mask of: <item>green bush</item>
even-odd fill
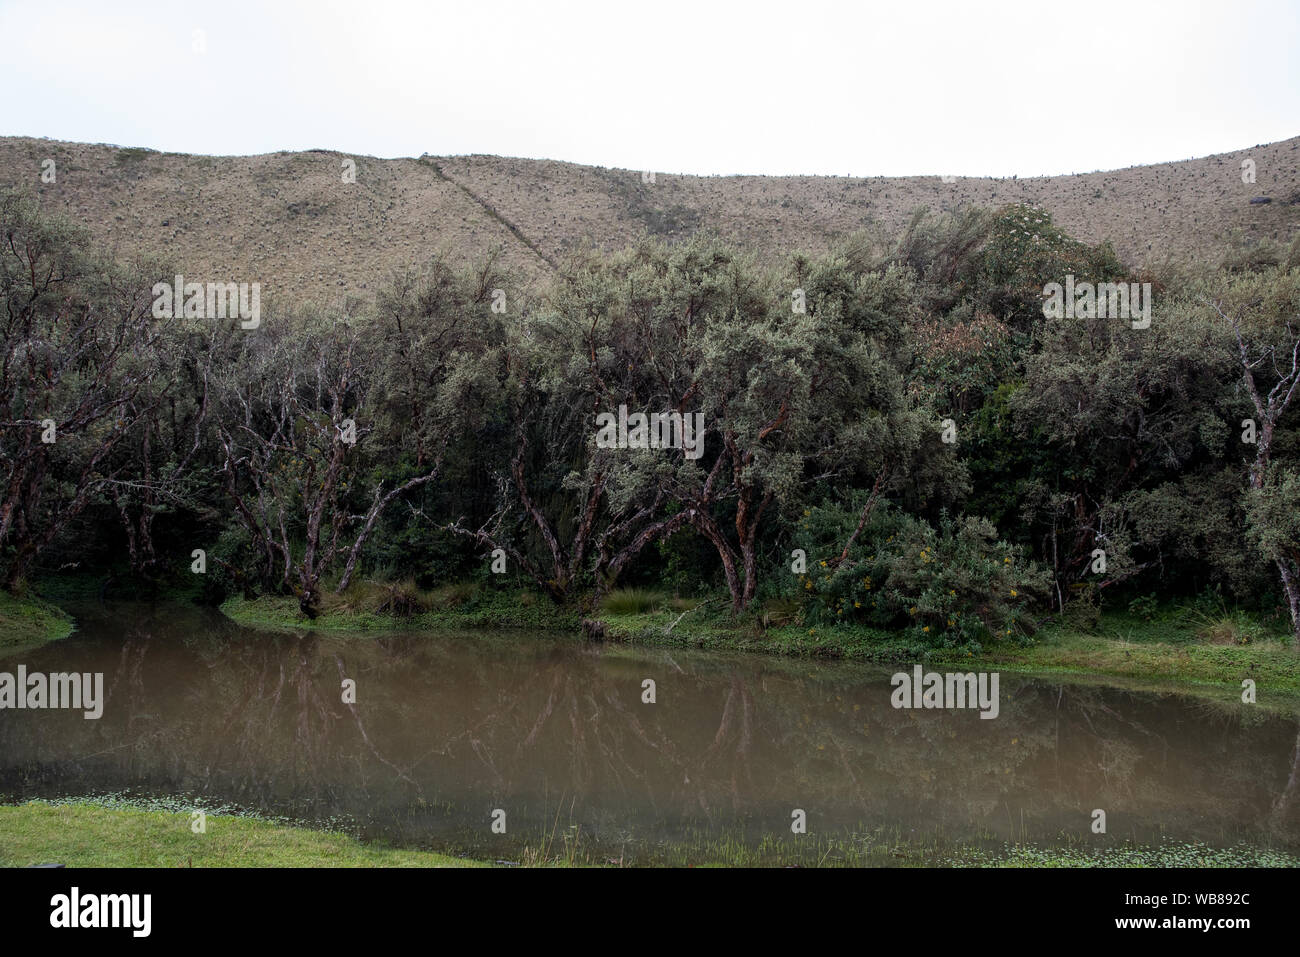
[[[1134,598],[1129,602],[1128,609],[1131,614],[1146,621],[1151,621],[1157,613],[1159,605],[1158,597],[1153,593]]]
[[[1010,322],[1016,329],[1030,326],[1042,319],[1042,287],[1049,282],[1062,282],[1067,274],[1075,275],[1076,281],[1100,282],[1119,279],[1126,271],[1108,242],[1093,247],[1071,237],[1054,224],[1048,211],[1031,204],[1015,204],[1002,208],[995,217],[987,240],[983,247],[976,306]]]
[[[935,647],[970,645],[994,638],[1022,638],[1034,628],[1027,610],[1048,595],[1048,576],[1040,566],[1026,558],[1021,549],[999,540],[991,522],[976,517],[952,518],[944,514],[938,528],[909,515],[882,508],[861,535],[848,559],[837,564],[838,551],[825,547],[809,553],[809,568],[799,581],[806,602],[804,621],[814,626],[850,622],[870,626],[909,630],[916,639]],[[854,526],[854,512],[835,505],[811,510],[805,518],[811,534]]]

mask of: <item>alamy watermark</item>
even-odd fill
[[[56,894],[51,899],[50,926],[57,929],[98,928],[117,928],[130,929],[135,938],[149,937],[151,930],[151,893],[116,894],[84,894],[74,885],[67,894]]]
[[[1152,283],[1076,283],[1072,274],[1066,276],[1065,284],[1049,283],[1043,287],[1044,302],[1043,316],[1050,319],[1075,318],[1112,318],[1129,319],[1133,329],[1147,329],[1151,323]]]
[[[907,708],[944,709],[979,708],[981,719],[995,719],[999,713],[999,673],[952,673],[924,672],[921,665],[915,665],[912,675],[902,672],[894,674],[890,683],[895,689],[891,695],[891,704],[896,709]]]
[[[242,329],[251,330],[260,326],[260,283],[210,282],[205,284],[194,282],[185,283],[183,275],[176,275],[173,285],[161,281],[152,287],[153,302],[152,314],[155,319],[174,318],[219,319],[238,318]]]
[[[620,403],[617,416],[611,412],[598,413],[596,417],[597,426],[596,445],[600,449],[629,448],[651,449],[676,448],[683,450],[687,459],[699,459],[703,453],[704,417],[702,412],[689,413],[671,412],[646,414],[639,412],[629,414],[626,405]]]
[[[28,673],[26,665],[18,665],[16,673],[0,672],[0,709],[64,709],[83,710],[83,717],[88,720],[98,720],[103,714],[103,673],[55,673],[47,675],[40,672]]]

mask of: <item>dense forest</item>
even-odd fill
[[[650,239],[614,254],[589,247],[571,255],[543,289],[506,273],[495,256],[473,264],[436,256],[423,270],[386,277],[373,299],[330,310],[275,302],[255,326],[180,308],[158,318],[157,289],[185,264],[107,260],[77,226],[44,216],[27,196],[0,194],[0,582],[16,595],[61,571],[99,572],[154,588],[203,570],[204,597],[292,595],[306,617],[362,580],[387,583],[397,613],[405,591],[462,583],[529,589],[587,613],[615,589],[647,585],[717,602],[736,616],[780,612],[812,628],[848,623],[905,632],[935,647],[1024,639],[1049,617],[1206,596],[1274,618],[1300,637],[1300,244],[1243,248],[1215,270],[1178,266],[1136,275],[1107,246],[1077,242],[1031,205],[917,214],[900,237],[857,233],[825,257],[792,252],[779,269],[708,234],[674,245]],[[660,412],[666,428],[701,421],[702,448],[666,441],[598,441],[601,421],[633,421]]]

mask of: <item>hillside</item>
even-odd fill
[[[1111,240],[1122,257],[1137,267],[1174,257],[1216,261],[1233,235],[1290,240],[1300,223],[1300,138],[1197,159],[1105,172],[1027,179],[962,178],[946,184],[939,177],[869,178],[657,175],[647,184],[640,173],[550,161],[478,156],[383,159],[356,157],[356,183],[341,182],[342,154],[324,150],[243,157],[195,156],[30,138],[0,137],[0,183],[23,186],[39,197],[43,206],[86,225],[97,240],[120,256],[161,254],[189,277],[261,282],[268,302],[285,297],[336,302],[344,293],[367,294],[391,269],[419,263],[440,247],[462,258],[501,244],[507,263],[532,276],[544,275],[571,248],[589,238],[603,248],[617,247],[647,232],[676,239],[702,228],[715,229],[773,257],[800,248],[815,252],[855,230],[873,225],[895,233],[915,208],[950,209],[966,202],[990,207],[1012,202],[1040,203],[1066,230],[1088,241]],[[41,163],[48,157],[56,162],[57,182],[41,183]],[[1240,166],[1245,157],[1256,163],[1256,183],[1242,184]],[[1250,204],[1255,196],[1271,197],[1271,204]]]

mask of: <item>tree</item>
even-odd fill
[[[152,317],[151,283],[142,272],[114,265],[94,255],[86,232],[40,216],[30,202],[9,191],[0,195],[0,297],[5,309],[0,321],[0,558],[4,588],[18,590],[37,558],[98,495],[122,489],[134,458],[120,452],[148,431],[148,424],[176,387],[168,372],[173,320]],[[153,475],[140,480],[155,488]]]
[[[1251,537],[1277,568],[1289,608],[1297,649],[1300,650],[1300,526],[1297,519],[1300,497],[1295,469],[1274,462],[1276,438],[1283,418],[1300,388],[1300,269],[1272,269],[1230,280],[1223,296],[1209,302],[1219,318],[1232,332],[1244,387],[1253,407],[1255,453],[1248,472],[1247,508]]]
[[[792,507],[815,484],[898,465],[922,438],[924,417],[905,398],[902,379],[892,361],[900,323],[878,307],[879,277],[855,273],[845,262],[811,273],[808,290],[797,286],[805,260],[799,260],[791,277],[774,274],[716,240],[705,237],[675,249],[647,244],[621,266],[615,293],[604,307],[610,323],[607,351],[589,350],[602,388],[595,390],[597,409],[611,414],[621,405],[630,410],[703,416],[703,446],[688,455],[683,448],[644,452],[618,450],[626,469],[641,468],[670,510],[655,534],[670,534],[687,524],[715,548],[735,613],[754,599],[760,575],[757,544],[777,510]],[[796,310],[797,289],[804,294],[804,312]]]
[[[605,258],[589,250],[577,255],[537,310],[512,327],[502,409],[510,458],[499,465],[499,498],[495,512],[478,528],[465,528],[459,519],[445,526],[450,531],[504,552],[556,602],[565,602],[579,585],[590,585],[589,600],[596,602],[644,547],[684,526],[686,514],[666,514],[667,495],[654,484],[655,457],[624,449],[601,449],[596,442],[595,412],[630,400],[642,375],[647,343],[636,338],[626,319],[630,303],[649,294],[648,245],[623,256]]]
[[[1130,528],[1139,496],[1218,459],[1222,420],[1217,411],[1231,375],[1219,333],[1179,301],[1160,299],[1149,328],[1133,329],[1127,320],[1112,318],[1043,319],[1035,331],[1036,351],[1025,360],[1024,383],[1010,399],[1020,441],[1043,443],[1048,454],[1039,458],[1041,468],[1024,487],[1025,509],[1032,519],[1041,554],[1052,569],[1059,605],[1072,586],[1090,581],[1105,588],[1136,575],[1156,560],[1138,553]],[[1105,551],[1105,573],[1093,571],[1096,549]]]

